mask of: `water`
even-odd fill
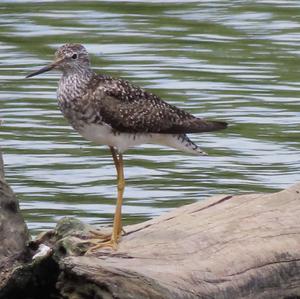
[[[0,103],[2,120],[0,145],[4,154],[7,179],[17,194],[24,215],[33,234],[53,226],[61,216],[76,216],[90,224],[111,225],[116,193],[114,167],[108,150],[86,141],[74,132],[63,118],[57,107],[55,92],[59,75],[55,73],[48,73],[29,80],[23,79],[26,74],[51,61],[55,48],[67,42],[79,42],[84,44],[91,54],[94,67],[97,71],[124,77],[156,93],[166,100],[200,116],[228,121],[231,125],[226,131],[190,136],[209,153],[209,157],[194,157],[160,146],[148,145],[130,150],[125,154],[127,187],[125,193],[124,224],[141,222],[179,206],[201,200],[208,196],[218,194],[277,191],[300,180],[300,107],[299,102],[300,2],[296,0],[236,1],[217,0],[211,1],[144,1],[116,1],[0,1]]]

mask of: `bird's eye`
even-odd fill
[[[76,53],[72,55],[72,59],[77,59],[77,57],[78,57]]]

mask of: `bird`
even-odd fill
[[[107,235],[95,233],[91,241],[92,245],[90,249],[92,251],[105,247],[116,249],[121,239],[122,231],[122,206],[125,184],[123,154],[128,148],[138,145],[149,143],[167,146],[188,153],[198,155],[205,155],[207,154],[186,135],[190,133],[199,133],[215,131],[225,129],[228,124],[224,121],[212,121],[197,117],[184,110],[166,102],[156,95],[124,79],[112,77],[106,74],[98,74],[92,70],[89,54],[83,45],[76,43],[69,43],[59,47],[55,52],[53,62],[46,66],[25,76],[29,78],[53,70],[62,72],[58,85],[57,92],[58,105],[62,113],[69,123],[82,137],[99,145],[105,145],[109,147],[116,170],[117,182],[117,197],[112,229],[112,233]]]

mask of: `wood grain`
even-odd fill
[[[104,298],[256,298],[300,298],[300,183],[283,191],[272,194],[255,194],[235,196],[221,195],[179,208],[152,220],[125,228],[127,235],[123,237],[118,250],[114,252],[103,250],[89,256],[70,256],[60,260],[60,265],[63,270],[60,279],[61,292],[66,295],[93,292]]]

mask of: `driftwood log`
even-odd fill
[[[29,241],[29,234],[23,218],[20,212],[19,205],[16,197],[4,178],[4,171],[2,155],[0,151],[0,279],[0,289],[4,285],[11,274],[14,268],[21,264],[25,261],[27,253],[26,243]]]
[[[0,298],[66,298],[75,299],[92,298],[96,299],[121,298],[214,298],[218,299],[251,298],[278,298],[293,299],[300,298],[300,183],[274,194],[221,195],[179,208],[152,220],[136,225],[125,227],[125,233],[117,251],[106,249],[90,254],[85,254],[86,244],[82,241],[88,237],[90,227],[73,218],[63,218],[53,231],[46,232],[30,245],[33,256],[38,247],[48,245],[50,250],[33,260],[31,258],[18,267],[0,292]],[[31,273],[34,279],[28,279]]]
[[[255,194],[238,196],[222,195],[176,209],[153,220],[126,228],[127,235],[123,237],[117,252],[102,251],[92,256],[70,256],[59,261],[62,271],[60,288],[62,292],[67,295],[95,292],[99,298],[231,298],[300,298],[300,183],[288,189],[274,194]]]

